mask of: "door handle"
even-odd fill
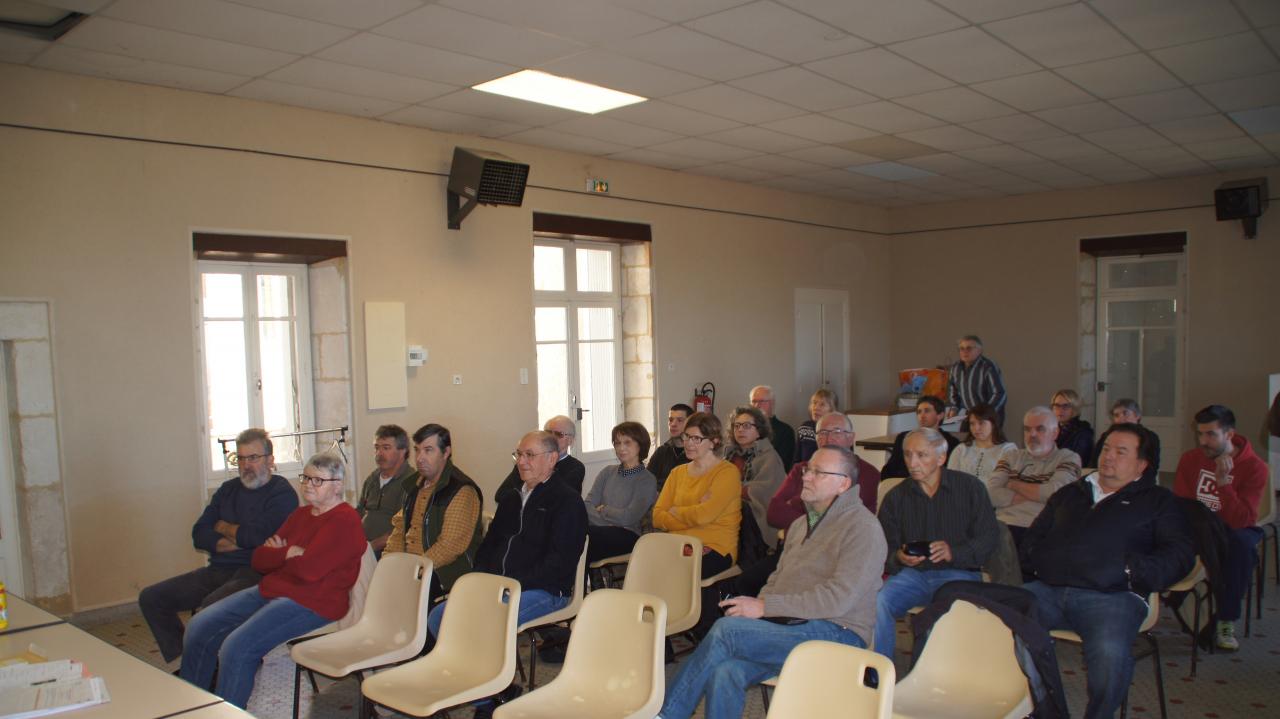
[[[588,409],[580,408],[576,408],[577,420],[581,421],[583,417],[583,413],[591,411]]]

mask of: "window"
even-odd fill
[[[200,343],[206,439],[209,454],[207,482],[211,489],[235,471],[232,461],[223,457],[219,438],[233,437],[246,427],[263,427],[274,435],[304,430],[313,417],[310,362],[310,331],[307,310],[307,273],[305,265],[199,262]],[[295,438],[282,437],[273,442],[278,474],[297,474],[308,448]]]

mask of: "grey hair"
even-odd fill
[[[960,341],[970,341],[977,345],[979,348],[983,348],[983,343],[979,336],[972,334],[961,336]]]
[[[1129,411],[1140,417],[1142,416],[1140,405],[1136,400],[1129,398],[1123,398],[1115,401],[1111,406],[1110,411],[1113,412],[1119,409]]]
[[[930,428],[918,428],[910,431],[904,439],[904,444],[914,437],[921,437],[940,455],[946,455],[948,448],[948,444],[946,438],[938,430]]]
[[[236,440],[237,447],[249,444],[256,441],[262,443],[264,453],[267,455],[273,455],[273,444],[268,432],[264,429],[258,428],[250,428],[244,430],[237,435]]]
[[[566,424],[567,424],[570,430],[567,434],[576,437],[576,426],[571,418],[564,415],[557,415],[547,420],[543,427],[562,420]]]
[[[769,399],[775,399],[775,394],[774,390],[771,386],[767,385],[758,385],[751,388],[748,394],[752,394],[757,390],[762,390],[767,393]]]
[[[841,472],[849,477],[853,486],[857,486],[858,482],[859,469],[856,455],[848,448],[837,446],[828,446],[819,449],[818,452],[834,452],[840,455]]]
[[[556,436],[546,431],[534,431],[526,435],[526,437],[532,437],[537,440],[542,447],[544,451],[549,452],[559,453],[559,445]]]
[[[335,452],[325,451],[316,454],[309,458],[306,464],[306,468],[314,468],[330,475],[330,479],[345,480],[346,471],[346,467],[342,457]]]
[[[851,417],[843,412],[836,411],[825,415],[815,423],[815,432],[816,430],[816,424],[820,423],[830,416],[839,416],[843,421],[844,429],[853,434],[854,429]]]
[[[1026,411],[1023,418],[1038,415],[1047,417],[1049,421],[1048,426],[1053,427],[1060,426],[1057,417],[1051,409],[1042,405],[1032,407]]]

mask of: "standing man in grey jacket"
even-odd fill
[[[792,648],[808,640],[825,640],[865,648],[875,621],[876,600],[888,547],[877,519],[863,505],[856,491],[849,491],[857,482],[857,463],[849,449],[831,446],[817,450],[806,467],[801,494],[807,512],[792,523],[778,566],[758,597],[734,597],[720,603],[727,616],[719,619],[670,684],[659,718],[682,719],[689,717],[705,694],[707,719],[735,719],[741,717],[748,687],[777,674]]]

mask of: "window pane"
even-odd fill
[[[534,245],[534,289],[544,291],[563,291],[565,287],[564,264],[564,253],[563,248],[538,245]]]
[[[203,316],[207,318],[243,318],[243,293],[240,274],[224,274],[202,273],[202,300]]]
[[[1141,301],[1114,301],[1107,303],[1108,327],[1169,327],[1174,325],[1175,300],[1143,300]]]
[[[581,408],[588,411],[584,412],[579,431],[584,452],[608,449],[612,447],[611,430],[617,423],[617,385],[615,375],[614,342],[583,342],[578,344],[579,360],[579,375],[582,385],[580,393]]]
[[[578,337],[579,341],[614,339],[614,317],[612,308],[578,308]]]
[[[298,431],[297,418],[298,413],[296,391],[294,383],[292,323],[285,319],[259,322],[259,335],[261,395],[264,428],[273,434]],[[300,461],[297,438],[283,438],[275,443],[274,452],[277,464]]]
[[[538,427],[543,426],[548,419],[555,416],[568,414],[568,358],[567,345],[563,343],[555,344],[540,344],[536,346],[537,358]]]
[[[1108,397],[1112,399],[1121,398],[1133,398],[1139,396],[1140,340],[1140,331],[1136,330],[1107,331],[1107,365]]]
[[[288,317],[292,315],[290,283],[290,277],[283,275],[259,275],[257,279],[258,299],[258,316],[263,317]]]
[[[1154,329],[1145,331],[1143,338],[1143,390],[1140,402],[1145,416],[1154,417],[1173,417],[1175,413],[1176,359],[1175,335],[1173,329]]]
[[[535,312],[535,340],[539,342],[550,341],[567,341],[567,309],[562,307],[536,307]]]
[[[1109,265],[1109,287],[1113,289],[1157,287],[1172,287],[1177,285],[1177,260],[1166,261],[1119,263]]]
[[[605,250],[579,248],[576,253],[577,289],[583,292],[613,292],[612,259],[612,252]]]
[[[245,358],[244,325],[243,321],[205,321],[204,326],[205,364],[209,436],[211,440],[211,470],[221,470],[224,465],[217,437],[233,437],[250,425]]]

